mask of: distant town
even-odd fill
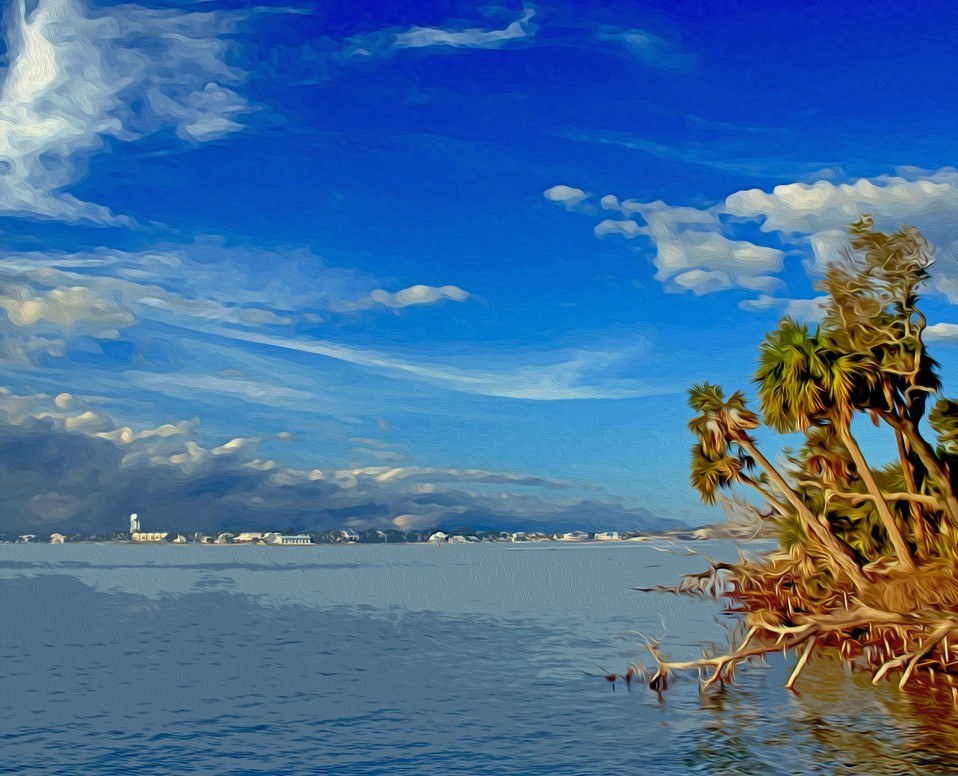
[[[444,530],[433,529],[416,531],[384,530],[377,529],[358,531],[347,529],[296,532],[289,530],[256,532],[182,533],[171,531],[144,531],[137,514],[129,517],[129,530],[116,532],[31,534],[9,535],[0,533],[0,543],[38,543],[107,542],[141,544],[205,544],[209,545],[246,544],[274,546],[298,546],[328,544],[412,543],[465,544],[488,542],[599,542],[644,541],[654,537],[664,537],[682,540],[700,540],[721,538],[740,539],[752,538],[726,525],[717,525],[650,533],[609,531],[594,532],[574,531],[561,533],[492,531],[476,530],[466,527]]]

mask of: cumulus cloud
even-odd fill
[[[470,294],[457,286],[447,285],[436,287],[418,284],[395,292],[389,292],[382,289],[377,289],[355,301],[338,304],[335,309],[343,311],[358,310],[366,310],[377,306],[381,306],[397,310],[412,306],[429,305],[448,300],[459,302],[464,302],[470,298]]]
[[[102,147],[107,138],[131,141],[169,126],[187,142],[207,142],[240,129],[239,117],[253,108],[232,88],[246,76],[242,70],[228,63],[229,45],[223,36],[235,31],[244,15],[238,12],[188,12],[131,5],[110,6],[108,13],[96,11],[81,0],[37,0],[28,11],[26,0],[11,0],[5,16],[8,65],[0,94],[0,214],[31,215],[73,222],[131,223],[104,206],[78,200],[63,190],[82,178],[84,159]]]
[[[0,295],[0,308],[6,311],[8,320],[14,325],[20,327],[37,327],[52,326],[58,329],[76,330],[80,329],[111,333],[115,329],[124,328],[133,324],[136,318],[128,311],[120,308],[90,288],[79,286],[67,286],[36,295],[27,286],[15,286],[6,288],[6,293]]]
[[[943,322],[928,326],[924,332],[925,339],[929,341],[954,342],[958,342],[958,324]]]
[[[822,180],[810,184],[798,183],[777,186],[769,193],[755,188],[734,193],[725,200],[723,210],[730,214],[752,219],[762,219],[762,230],[807,234],[819,233],[856,220],[864,212],[880,219],[890,218],[904,221],[933,214],[945,215],[958,199],[958,171],[945,170],[928,176],[915,177],[885,176],[839,184]]]
[[[630,239],[638,236],[644,232],[636,222],[628,220],[620,220],[606,219],[595,226],[594,231],[597,237],[601,238],[610,235],[618,235]]]
[[[563,205],[568,210],[575,210],[577,207],[591,196],[581,189],[576,188],[565,185],[557,185],[548,189],[543,192],[545,198],[552,202]]]
[[[658,239],[655,263],[658,269],[656,278],[670,286],[688,290],[701,294],[738,286],[756,290],[772,288],[781,283],[766,273],[781,271],[784,254],[779,250],[755,245],[746,241],[733,240],[715,232],[687,232],[673,240]]]
[[[634,214],[640,213],[648,207],[646,204],[633,200],[620,201],[615,195],[609,194],[600,198],[600,205],[602,209],[616,211],[620,212],[625,218],[632,218]]]
[[[734,288],[769,292],[782,284],[774,276],[782,271],[787,250],[807,256],[809,273],[819,274],[826,264],[840,257],[847,244],[847,225],[864,214],[872,215],[880,229],[893,229],[904,223],[918,227],[937,249],[937,261],[932,269],[934,287],[954,302],[958,301],[958,170],[948,168],[933,172],[904,168],[897,173],[842,183],[829,180],[781,185],[769,191],[751,189],[734,192],[711,208],[672,206],[660,201],[644,203],[605,194],[600,201],[602,209],[621,213],[623,220],[605,219],[594,228],[598,237],[615,233],[630,237],[648,236],[655,253],[656,277],[670,290],[702,294]],[[738,236],[744,226],[751,230],[748,240]],[[745,309],[761,309],[762,301],[755,300]],[[817,311],[807,308],[803,313],[813,318]]]
[[[595,36],[597,40],[616,43],[632,57],[653,68],[682,72],[687,72],[694,68],[696,63],[696,56],[685,51],[679,44],[644,30],[638,29],[625,29],[604,25],[596,30]]]
[[[598,235],[608,232],[613,223],[617,232],[632,237],[644,235],[650,238],[656,251],[653,261],[657,269],[656,278],[672,291],[690,291],[698,295],[739,287],[755,290],[770,290],[781,284],[772,275],[782,269],[784,256],[781,250],[730,238],[723,234],[720,220],[715,213],[686,207],[670,207],[661,202],[642,204],[629,202],[621,203],[613,196],[603,198],[604,207],[636,214],[646,222],[642,227],[635,221],[603,221],[595,228]]]
[[[200,443],[191,425],[185,423],[133,431],[72,395],[18,395],[0,388],[0,515],[0,533],[18,533],[43,523],[48,530],[73,531],[125,530],[128,513],[137,512],[149,530],[197,531],[292,529],[452,527],[470,523],[474,528],[567,530],[575,528],[649,529],[671,525],[643,511],[612,502],[575,498],[543,499],[535,490],[573,488],[574,483],[519,473],[432,467],[374,467],[330,471],[293,469],[249,455],[264,441],[290,435],[237,438],[215,447]],[[498,489],[505,485],[530,489],[502,497]]]

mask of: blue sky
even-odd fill
[[[958,300],[958,173],[954,168],[953,48],[945,37],[955,12],[945,5],[776,4],[674,3],[533,4],[152,2],[132,5],[90,0],[13,0],[4,8],[5,56],[0,108],[0,340],[7,436],[80,435],[97,446],[116,483],[142,472],[170,481],[168,498],[223,512],[243,500],[243,473],[260,472],[246,499],[264,514],[302,487],[328,482],[291,519],[304,525],[339,497],[324,522],[353,519],[355,526],[423,527],[476,506],[536,521],[562,511],[610,510],[627,522],[644,512],[694,523],[717,518],[688,488],[685,388],[695,380],[747,385],[757,343],[783,312],[814,318],[814,277],[842,245],[842,226],[868,211],[885,227],[914,222],[940,247],[926,305],[945,370],[955,364],[952,302]],[[150,513],[151,495],[104,489],[65,459],[61,479],[23,487],[7,513],[88,524],[116,511]]]

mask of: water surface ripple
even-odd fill
[[[692,657],[708,641],[724,640],[716,605],[636,592],[632,588],[675,580],[677,573],[704,568],[701,558],[645,544],[599,545],[364,545],[297,548],[91,545],[0,545],[0,773],[109,776],[113,774],[785,774],[952,774],[958,772],[958,729],[945,697],[910,698],[824,664],[812,665],[797,697],[781,689],[787,667],[781,662],[744,671],[736,689],[702,702],[693,681],[680,682],[660,704],[651,693],[614,690],[596,674],[619,670],[641,654],[638,634],[662,637],[674,658]],[[714,544],[694,549],[731,559],[735,548]]]

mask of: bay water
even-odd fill
[[[795,694],[783,689],[790,661],[779,658],[742,669],[734,687],[701,698],[694,676],[678,680],[664,696],[603,678],[639,660],[651,665],[644,641],[656,639],[673,660],[699,657],[710,642],[725,644],[727,619],[717,603],[635,591],[708,567],[703,555],[732,560],[738,548],[722,542],[679,544],[644,542],[442,545],[328,545],[297,547],[102,544],[0,545],[0,773],[108,776],[114,774],[881,774],[958,774],[958,724],[947,693],[904,694],[821,659],[806,670]]]

